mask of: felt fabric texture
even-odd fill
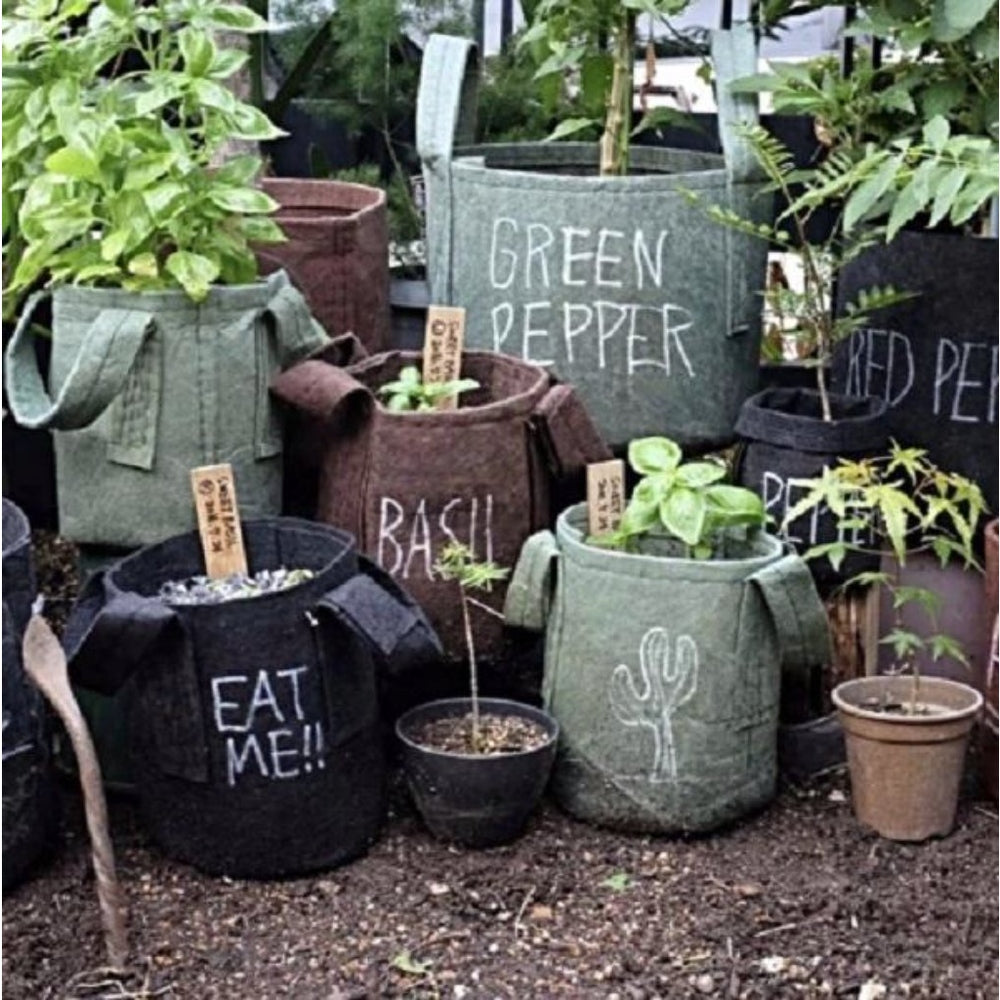
[[[272,386],[277,396],[314,418],[316,433],[322,435],[323,452],[316,517],[356,534],[360,547],[411,593],[427,613],[440,636],[449,660],[462,661],[466,651],[457,583],[439,579],[433,569],[442,548],[455,538],[471,547],[477,556],[511,568],[526,537],[551,522],[550,496],[553,485],[561,477],[610,456],[571,387],[558,384],[540,368],[500,355],[482,352],[463,352],[461,375],[479,381],[480,388],[462,395],[457,410],[394,414],[376,399],[377,388],[397,378],[404,365],[420,365],[422,356],[413,352],[387,352],[342,369],[318,358],[305,361],[277,377]],[[491,616],[474,610],[477,656],[498,659],[508,647],[502,624]],[[501,583],[480,598],[499,610],[506,587]]]
[[[735,429],[744,441],[737,453],[736,481],[762,496],[767,514],[774,518],[775,531],[781,529],[787,512],[808,490],[793,481],[821,476],[824,467],[836,467],[839,458],[855,460],[886,453],[889,443],[889,425],[884,399],[831,395],[832,422],[823,420],[820,396],[816,390],[793,388],[773,388],[758,393],[743,404]],[[824,506],[794,520],[783,535],[801,555],[815,545],[835,542],[840,536],[836,516]],[[855,574],[878,568],[878,558],[852,552],[835,571],[827,558],[811,560],[809,566],[820,589],[827,594]],[[844,539],[850,543],[869,544],[865,532],[849,531]]]
[[[3,727],[2,732],[3,781],[2,830],[3,888],[5,892],[23,880],[33,863],[51,846],[57,823],[55,792],[42,698],[24,671],[21,644],[36,594],[36,586],[30,546],[30,528],[24,514],[13,504],[4,498],[2,508],[3,577],[2,666]]]
[[[281,423],[267,391],[270,375],[324,344],[327,338],[286,276],[279,272],[253,286],[213,287],[204,303],[195,304],[180,290],[131,294],[120,290],[62,286],[53,293],[53,344],[49,388],[41,381],[31,341],[30,320],[33,304],[26,307],[7,351],[6,386],[14,418],[23,426],[56,428],[55,445],[61,534],[76,542],[134,548],[195,526],[188,471],[198,465],[231,463],[242,512],[248,517],[280,513],[282,468]]]
[[[469,64],[476,52],[468,40],[434,34],[423,58],[417,112],[417,143],[426,182],[428,273],[432,301],[467,308],[466,347],[501,351],[542,365],[576,388],[601,432],[615,449],[637,436],[667,434],[690,450],[729,442],[740,403],[757,389],[760,324],[759,288],[763,287],[766,244],[708,220],[705,209],[715,203],[762,222],[768,210],[749,155],[735,125],[756,121],[756,99],[725,92],[722,111],[725,155],[633,146],[628,177],[598,177],[598,147],[579,143],[542,143],[460,148],[464,110],[472,97]],[[713,49],[721,92],[729,80],[756,72],[756,50],[749,24],[714,36]],[[702,204],[692,204],[684,191],[695,191]]]
[[[193,532],[144,549],[94,576],[72,612],[64,639],[74,682],[107,694],[131,684],[130,757],[140,801],[150,831],[165,852],[211,873],[256,878],[283,876],[336,865],[362,853],[377,835],[384,809],[384,769],[376,688],[378,672],[400,676],[440,658],[440,647],[429,623],[410,598],[357,552],[353,537],[327,526],[283,517],[243,523],[250,572],[280,567],[313,569],[315,577],[286,591],[215,605],[169,607],[155,596],[163,582],[204,571],[199,540]]]
[[[863,289],[888,285],[917,294],[911,299],[874,315],[872,323],[838,346],[833,362],[832,385],[836,391],[854,395],[876,395],[888,403],[889,433],[903,445],[923,447],[941,468],[967,476],[978,483],[992,512],[998,510],[997,408],[998,239],[903,230],[888,245],[873,247],[843,269],[837,284],[837,308],[842,313]]]
[[[781,675],[809,669],[829,656],[826,617],[806,567],[797,556],[784,554],[780,540],[763,534],[748,541],[729,540],[720,559],[700,560],[610,551],[585,544],[586,508],[581,504],[560,514],[555,534],[540,532],[527,541],[508,591],[505,613],[510,624],[533,628],[546,618],[544,702],[562,728],[552,787],[560,804],[576,817],[608,827],[650,834],[710,830],[765,804],[774,794],[777,771],[776,744]]]
[[[255,252],[263,274],[282,268],[305,297],[314,316],[330,336],[353,332],[371,353],[389,347],[390,314],[389,309],[388,227],[385,191],[361,185],[328,180],[273,177],[261,180],[261,188],[280,204],[274,218],[286,234],[288,242],[258,246]]]

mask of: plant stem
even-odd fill
[[[623,175],[627,172],[630,122],[631,114],[635,15],[627,8],[623,8],[619,27],[614,41],[612,88],[607,103],[605,128],[601,141],[600,172],[602,176]]]
[[[474,752],[480,752],[481,743],[477,669],[474,644],[468,607],[468,600],[464,587],[460,587],[464,630],[469,658],[470,684],[470,697],[472,712],[472,743]]]

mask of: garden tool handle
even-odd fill
[[[507,589],[503,614],[508,625],[533,631],[543,631],[546,627],[550,613],[559,549],[552,532],[544,530],[532,535],[525,541]]]
[[[18,424],[28,428],[53,428],[59,430],[73,430],[87,427],[103,414],[124,388],[143,349],[156,329],[152,313],[137,309],[102,309],[86,329],[70,371],[53,401],[39,372],[30,325],[31,317],[38,303],[48,293],[36,293],[27,300],[6,353],[6,386],[11,409]]]

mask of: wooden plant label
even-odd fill
[[[615,530],[619,526],[625,505],[624,463],[620,458],[587,465],[587,486],[588,530],[590,535],[595,536],[603,535]]]
[[[422,375],[424,384],[442,383],[458,379],[460,375],[465,323],[465,309],[460,307],[449,307],[430,305],[428,312],[423,355],[423,368]],[[456,409],[458,402],[457,395],[440,399],[435,406],[440,410]]]
[[[207,575],[211,578],[221,578],[237,573],[247,574],[247,564],[232,469],[228,463],[192,469],[190,475]]]

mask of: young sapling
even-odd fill
[[[401,369],[398,379],[382,386],[378,390],[378,394],[386,399],[386,409],[395,412],[425,412],[435,410],[439,401],[479,388],[479,382],[469,378],[458,379],[440,383],[425,383],[419,369],[415,366],[407,366]]]

